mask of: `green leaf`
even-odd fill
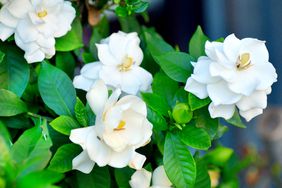
[[[153,128],[159,131],[163,131],[167,130],[168,126],[165,118],[161,115],[156,112],[150,108],[147,108],[147,117],[149,121],[153,124]]]
[[[210,117],[210,115],[207,109],[205,108],[204,108],[194,111],[194,117],[196,125],[196,127],[200,128],[204,128],[208,133],[210,136],[211,140],[215,139],[215,137],[216,137],[219,125],[219,119],[217,118],[214,119]]]
[[[58,186],[51,186],[54,184],[58,182],[62,179],[63,179],[64,175],[62,174],[47,170],[43,170],[45,171],[35,172],[31,173],[23,177],[18,179],[16,184],[17,186],[17,188],[55,188]]]
[[[239,116],[238,110],[235,110],[235,112],[231,119],[225,120],[232,125],[233,125],[240,128],[246,128],[246,124],[245,126],[241,119],[240,114]]]
[[[10,91],[2,89],[0,89],[0,116],[12,116],[26,112],[27,112],[27,107],[25,103],[15,94]]]
[[[197,172],[196,181],[194,187],[197,188],[210,188],[211,186],[210,176],[209,176],[206,162],[204,161],[206,160],[200,159],[199,160],[198,159],[196,163],[197,165]]]
[[[196,165],[194,160],[191,154],[185,145],[180,141],[178,137],[175,136],[170,133],[168,133],[165,140],[164,153],[164,160],[163,158],[164,166],[165,170],[171,182],[178,188],[184,188],[193,187],[196,177]]]
[[[65,135],[70,135],[71,130],[73,129],[80,128],[80,127],[77,121],[71,117],[62,115],[63,116],[60,116],[51,122],[50,123],[50,124],[54,130],[55,129],[58,133],[59,132]]]
[[[155,60],[160,66],[165,73],[172,79],[178,82],[181,82],[186,83],[188,77],[192,74],[193,70],[193,68],[190,62],[191,62],[191,58],[190,58],[189,54],[181,52],[169,52],[161,55],[155,56],[153,56]]]
[[[139,33],[141,32],[141,28],[139,23],[135,16],[133,15],[125,17],[124,16],[118,17],[118,19],[120,23],[122,31],[129,33],[130,32],[135,32]]]
[[[1,50],[0,53],[0,64],[2,62],[5,56],[5,52],[4,54]]]
[[[179,136],[181,140],[185,145],[195,148],[195,149],[206,150],[211,146],[211,141],[208,133],[202,128],[198,128],[192,123],[190,123],[185,126],[181,132],[179,132]]]
[[[161,115],[168,116],[168,112],[170,109],[170,108],[168,104],[165,99],[153,93],[143,93],[141,94],[144,101],[150,108],[157,112],[161,114]]]
[[[1,121],[0,122],[0,137],[2,137],[7,146],[11,147],[10,146],[12,145],[11,138],[10,134],[4,123]]]
[[[83,41],[82,37],[83,35],[82,30],[82,26],[80,21],[79,18],[76,18],[73,22],[71,27],[72,29],[64,36],[60,38],[56,39],[56,46],[55,44],[56,51],[64,51],[62,52],[70,51],[83,47]]]
[[[111,179],[108,167],[104,167],[102,168],[95,165],[95,167],[94,168],[90,174],[84,174],[80,172],[77,172],[77,176],[78,188],[84,188],[88,187],[95,188],[110,188],[111,186]]]
[[[25,117],[24,113],[23,115],[19,115],[10,117],[3,117],[0,119],[7,127],[15,129],[24,129],[31,128],[31,123],[29,119]]]
[[[59,52],[57,53],[56,54],[56,67],[62,70],[71,78],[73,78],[74,74],[75,64],[75,60],[73,56],[70,52]]]
[[[3,60],[0,64],[0,88],[9,90],[13,92],[18,96],[21,97],[26,87],[27,87],[30,75],[30,69],[26,61],[23,56],[23,53],[18,49],[13,46],[10,46],[6,45],[8,46],[3,46],[3,52],[5,49],[5,57],[2,56]],[[1,46],[0,49],[2,49]]]
[[[133,5],[133,11],[136,13],[141,13],[147,10],[149,6],[149,3],[147,2],[141,1],[139,1]]]
[[[72,170],[72,161],[81,151],[81,147],[75,144],[67,144],[62,146],[56,151],[56,152],[53,157],[48,168],[50,170],[52,170],[60,173],[64,173],[69,171]]]
[[[124,17],[128,16],[128,11],[126,7],[122,6],[117,6],[115,9],[115,11],[116,15],[120,17]]]
[[[84,105],[80,99],[78,97],[75,105],[75,116],[77,120],[81,125],[85,127],[88,126],[88,118],[86,109]]]
[[[41,67],[40,74],[39,72],[38,85],[40,94],[45,104],[50,108],[57,114],[60,115],[64,115],[73,116],[74,114],[74,108],[76,101],[76,92],[73,86],[72,82],[69,78],[64,72],[57,68],[45,62],[43,62]]]
[[[160,35],[152,29],[149,29],[145,27],[143,27],[143,29],[147,45],[150,52],[153,57],[155,56],[159,56],[160,55],[168,52],[172,52],[175,51],[173,47],[164,41]]]
[[[159,73],[155,74],[152,85],[152,89],[154,93],[158,94],[160,96],[165,98],[171,107],[174,105],[172,100],[170,100],[174,97],[175,93],[175,92],[178,88],[178,83],[168,77],[165,73],[161,72],[157,72]],[[164,86],[165,84],[165,88]]]
[[[187,103],[188,105],[188,95],[187,90],[186,92],[182,86],[181,88],[177,89],[174,96],[171,101],[172,101],[173,107],[178,103]]]
[[[114,169],[115,179],[119,188],[131,188],[131,185],[130,187],[129,182],[133,173],[134,173],[134,170],[130,168],[126,167],[124,168],[116,168]]]
[[[207,154],[205,156],[205,160],[209,161],[208,162],[217,166],[224,167],[228,161],[232,156],[234,152],[232,149],[220,146],[211,151]]]
[[[188,94],[188,99],[190,107],[192,111],[196,110],[208,105],[211,101],[209,98],[201,99],[200,99],[191,93]]]
[[[204,56],[205,54],[205,44],[208,39],[208,38],[203,32],[200,26],[198,26],[197,29],[193,35],[189,43],[189,51],[190,55],[197,59],[201,56]]]
[[[88,125],[94,125],[95,123],[96,117],[88,103],[86,105],[86,110],[88,118]]]
[[[14,160],[18,163],[20,167],[20,171],[22,175],[32,172],[44,169],[48,163],[51,157],[50,147],[52,146],[52,142],[47,129],[47,123],[46,119],[40,120],[39,118],[36,123],[35,127],[32,128],[25,131],[14,144],[11,149],[11,154]]]

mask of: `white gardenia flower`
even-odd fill
[[[0,10],[0,39],[4,41],[15,33],[15,42],[21,49],[25,51],[25,58],[28,63],[40,62],[46,58],[51,58],[55,53],[55,38],[61,37],[67,33],[71,28],[71,24],[75,17],[75,10],[69,1],[59,0],[42,0],[38,1],[32,0],[8,0]]]
[[[154,170],[153,175],[152,182],[152,186],[150,186],[151,179],[152,175],[152,173],[144,169],[138,170],[131,176],[131,179],[129,183],[131,187],[132,188],[171,188],[172,186],[172,184],[165,173],[164,166],[160,166]]]
[[[143,59],[143,53],[140,47],[139,48],[140,40],[136,32],[125,34],[127,33],[121,32],[114,33],[109,37],[103,40],[101,44],[96,44],[98,50],[98,54],[99,62],[90,63],[84,66],[81,71],[81,75],[75,77],[73,83],[76,88],[81,89],[88,91],[93,83],[98,79],[102,79],[108,86],[116,88],[120,88],[124,92],[129,94],[136,95],[140,91],[146,91],[149,89],[152,82],[152,76],[149,72],[144,69],[140,67],[140,65]]]
[[[96,113],[96,121],[95,126],[91,126],[72,130],[70,136],[70,140],[75,143],[80,145],[84,151],[73,160],[73,168],[89,174],[96,162],[100,166],[108,165],[117,168],[122,168],[129,165],[132,168],[137,169],[141,169],[146,159],[146,157],[136,152],[136,149],[145,145],[150,142],[150,140],[152,133],[152,124],[146,119],[147,111],[145,103],[138,97],[130,95],[123,97],[119,100],[118,99],[121,93],[119,89],[115,90],[108,99],[108,91],[106,86],[102,80],[97,80],[93,86],[87,94],[87,100],[91,108]]]
[[[209,111],[212,118],[221,117],[229,120],[233,115],[237,106],[241,115],[248,121],[263,112],[267,105],[267,96],[271,91],[271,85],[277,81],[277,75],[274,67],[269,61],[269,54],[264,41],[251,38],[247,38],[240,40],[232,34],[225,39],[223,43],[217,42],[212,42],[206,41],[205,50],[207,57],[200,57],[197,63],[193,63],[194,67],[194,72],[188,79],[185,88],[188,91],[192,93],[201,99],[208,97],[213,101],[209,106]]]

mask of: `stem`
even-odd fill
[[[49,117],[45,116],[42,116],[31,112],[27,112],[27,115],[31,117],[45,119],[49,122],[51,122],[53,119]]]

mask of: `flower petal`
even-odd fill
[[[90,159],[86,151],[81,152],[78,156],[77,156],[73,159],[72,164],[72,169],[75,169],[87,174],[89,174],[92,170],[95,164],[95,162]]]
[[[77,76],[75,76],[73,82],[74,87],[78,89],[81,89],[85,91],[89,91],[91,87],[95,81],[91,79],[89,79],[81,75]]]
[[[146,117],[147,115],[147,108],[145,102],[138,97],[136,96],[130,95],[129,95],[122,97],[116,104],[117,106],[121,105],[125,105],[129,104],[130,105],[130,109],[133,110],[138,113],[141,114]]]
[[[1,30],[0,35],[0,39],[3,41],[7,40],[15,31],[16,30],[12,28],[5,25],[1,23],[0,24],[0,32]]]
[[[155,169],[153,173],[152,184],[154,186],[165,186],[169,187],[173,185],[172,184],[168,178],[165,171],[164,166],[159,166],[159,167]]]
[[[236,62],[238,58],[239,54],[240,46],[241,42],[234,34],[230,34],[230,35],[226,37],[223,43],[223,50],[227,57],[228,57],[229,61],[234,62]]]
[[[226,105],[233,104],[239,101],[241,97],[241,95],[235,93],[230,90],[229,89],[227,83],[224,81],[220,81],[215,83],[207,85],[207,91],[209,96],[214,104],[215,105],[222,105],[220,104]]]
[[[249,121],[255,117],[263,113],[263,109],[259,108],[255,108],[245,111],[240,110],[239,112],[241,116],[245,118],[247,122],[248,121]]]
[[[216,118],[221,117],[227,120],[231,118],[235,112],[235,105],[217,105],[219,106],[214,105],[213,101],[209,106],[208,109],[210,114],[212,118]]]
[[[203,99],[208,97],[208,94],[207,89],[205,84],[202,84],[198,82],[191,77],[189,77],[186,83],[185,88],[186,91],[190,92],[198,97],[198,98]]]
[[[240,111],[246,111],[255,108],[262,108],[262,109],[266,108],[267,104],[267,96],[266,91],[257,91],[248,96],[243,96],[236,104]]]
[[[80,72],[83,76],[90,79],[95,80],[99,78],[99,73],[102,67],[102,64],[99,62],[95,62],[93,63],[89,63],[83,66]]]
[[[86,96],[88,102],[91,108],[96,115],[99,115],[103,113],[105,105],[108,99],[108,92],[107,88],[105,84],[102,80],[97,80],[88,92]]]
[[[108,44],[96,44],[96,45],[98,52],[98,57],[101,63],[105,65],[114,66],[116,66],[122,63],[121,61],[123,60],[119,59],[116,59],[113,55],[110,49]]]
[[[120,152],[112,152],[111,154],[111,158],[108,164],[113,167],[116,168],[122,168],[126,167],[129,163],[132,157],[134,150],[133,152],[133,148],[128,148]]]
[[[131,181],[130,179],[129,183],[131,187],[132,188],[149,188],[150,186],[151,179],[152,173],[144,169],[143,169],[136,171],[131,177]]]
[[[86,145],[86,149],[91,160],[95,161],[99,167],[105,166],[110,162],[112,153],[111,149],[104,143],[101,140],[101,138],[98,138],[95,129],[92,129],[87,137]]]
[[[129,164],[129,168],[130,167],[134,169],[140,170],[143,166],[146,160],[146,156],[140,154],[136,152],[134,152],[130,162]]]
[[[76,144],[78,144],[84,149],[86,149],[86,143],[88,134],[95,128],[92,126],[90,126],[88,127],[75,129],[71,130],[70,137],[69,137],[72,142]]]

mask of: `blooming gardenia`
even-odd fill
[[[166,174],[163,166],[160,166],[154,170],[153,175],[153,179],[152,176],[152,173],[144,169],[138,170],[131,176],[131,179],[129,183],[131,187],[132,188],[171,188],[172,186],[172,184],[168,178]],[[150,186],[151,179],[152,178],[152,182],[152,186]]]
[[[15,42],[21,49],[25,51],[25,58],[28,63],[40,62],[46,58],[51,58],[55,53],[55,38],[61,37],[67,33],[71,28],[71,24],[75,17],[75,10],[69,1],[59,0],[42,0],[38,1],[34,0],[8,0],[0,10],[0,39],[4,41],[15,33]]]
[[[102,40],[101,44],[96,44],[98,50],[98,54],[99,62],[90,63],[84,66],[81,70],[81,75],[75,77],[73,82],[75,87],[81,89],[88,91],[93,83],[98,79],[102,79],[108,86],[116,88],[120,88],[124,92],[129,94],[136,95],[140,91],[146,91],[149,89],[152,82],[152,75],[144,69],[140,67],[140,65],[143,59],[143,53],[140,47],[139,48],[140,40],[136,32],[130,33],[125,33],[120,31],[119,33],[114,33],[106,39]]]
[[[146,159],[146,157],[136,152],[136,149],[145,145],[150,142],[150,140],[152,133],[152,124],[146,119],[147,111],[145,103],[138,97],[130,95],[123,97],[119,100],[118,99],[121,93],[119,89],[115,90],[108,99],[108,91],[106,86],[102,80],[95,81],[95,83],[87,94],[87,100],[91,108],[96,113],[96,121],[95,126],[91,126],[84,128],[75,129],[71,131],[70,140],[75,143],[80,145],[84,151],[73,160],[73,168],[89,174],[96,162],[100,166],[109,165],[116,168],[122,168],[128,165],[132,168],[137,169],[141,169]]]
[[[212,102],[209,106],[209,111],[212,118],[221,117],[229,120],[234,114],[236,107],[239,109],[239,113],[248,121],[263,112],[263,110],[267,105],[267,96],[271,91],[271,85],[277,81],[277,75],[274,67],[269,61],[269,54],[264,41],[251,38],[247,38],[240,40],[232,34],[225,39],[223,43],[217,42],[211,42],[207,41],[205,45],[205,51],[207,55],[199,58],[197,63],[193,63],[194,67],[194,72],[188,79],[185,88],[188,91],[192,93],[201,99],[203,99],[209,96]]]

